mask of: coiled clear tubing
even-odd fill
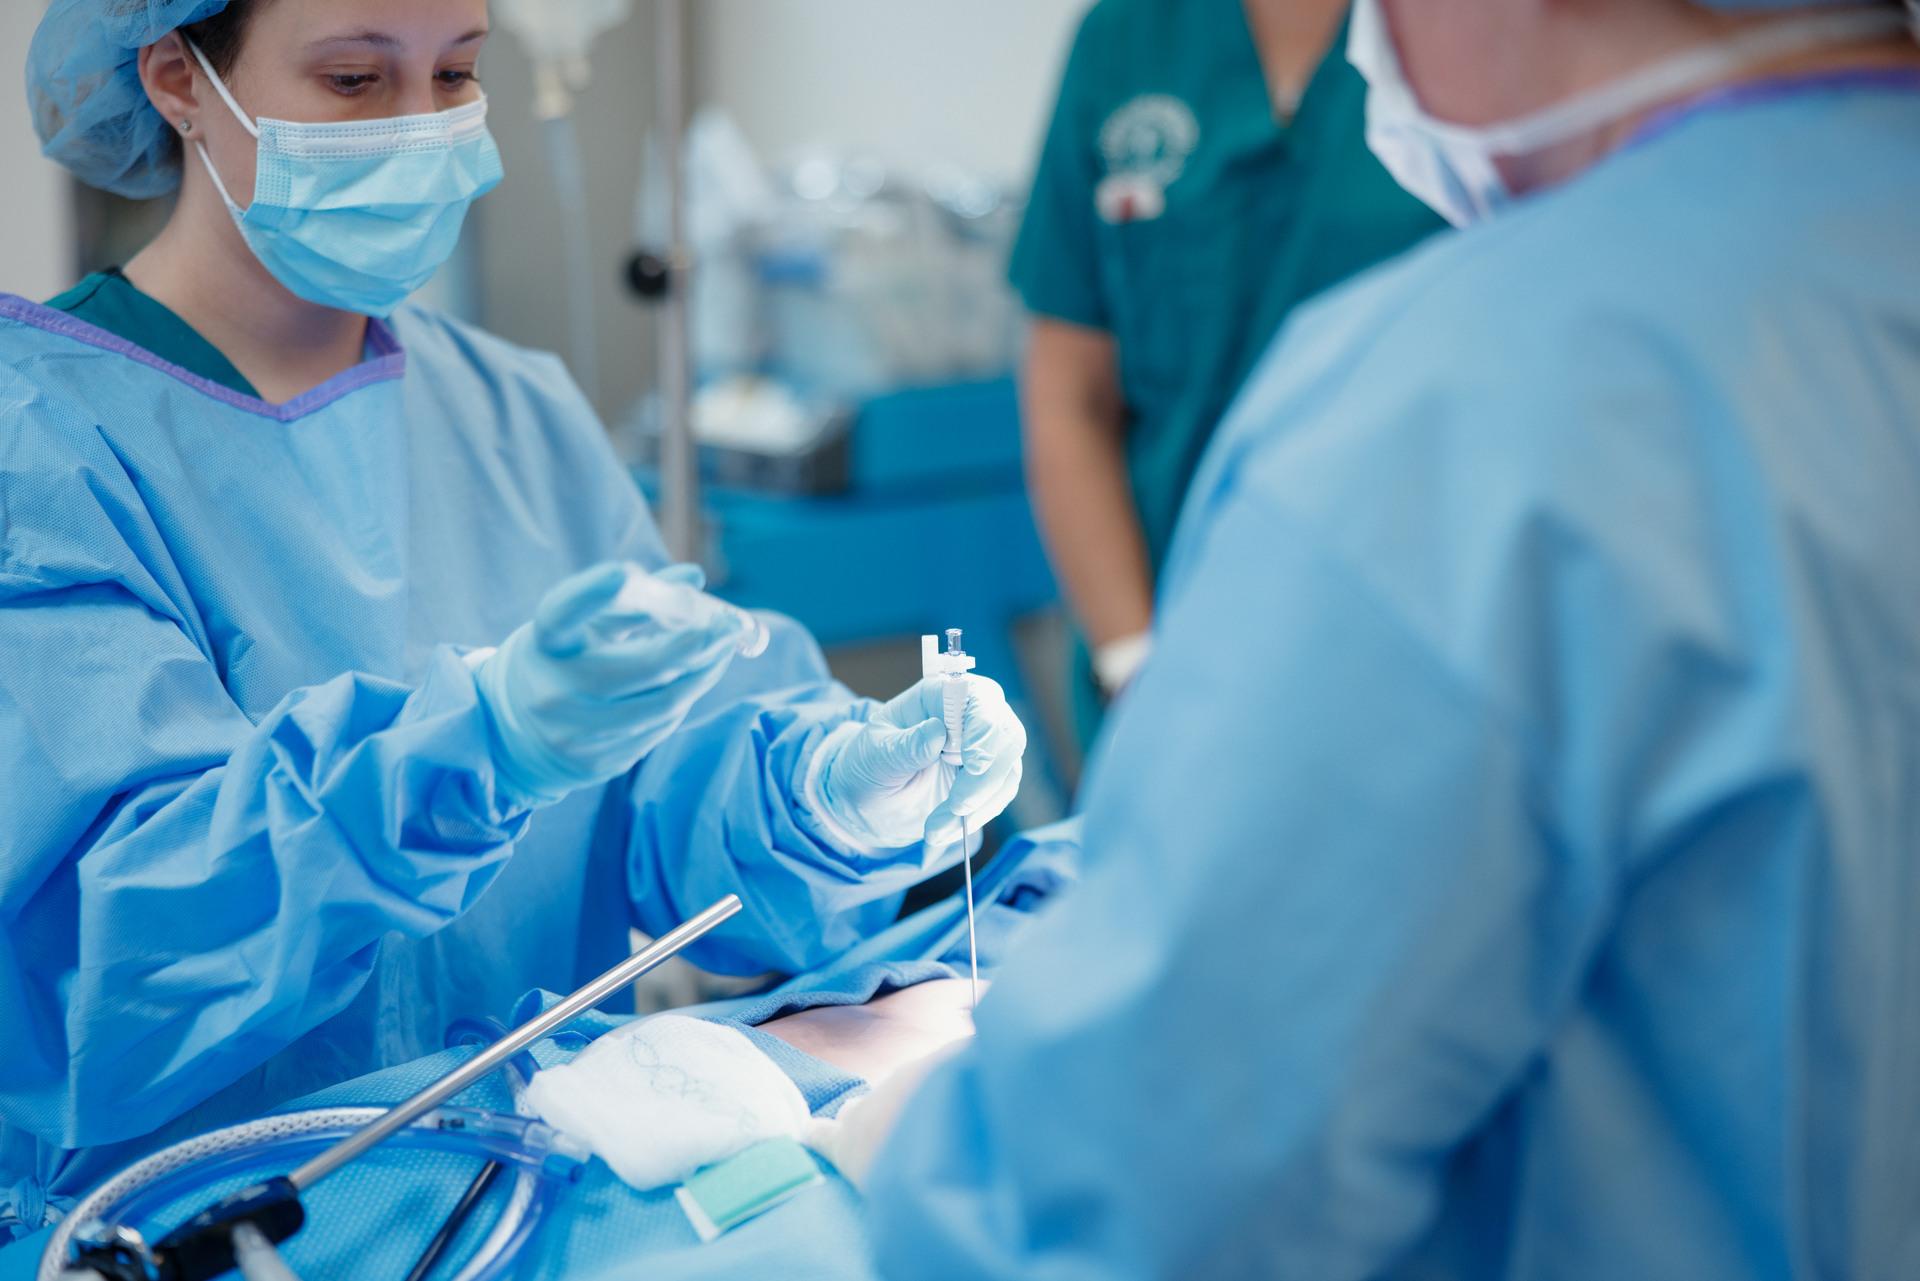
[[[67,1276],[75,1236],[81,1228],[95,1222],[145,1228],[151,1214],[213,1188],[244,1169],[280,1173],[303,1151],[332,1143],[385,1114],[383,1107],[339,1107],[274,1116],[221,1129],[177,1143],[130,1166],[83,1199],[55,1230],[40,1260],[36,1281],[60,1281]],[[548,1126],[523,1118],[454,1107],[439,1109],[389,1141],[392,1145],[468,1151],[510,1164],[515,1178],[498,1220],[454,1281],[496,1281],[507,1274],[563,1186],[568,1184],[591,1154]],[[313,1223],[306,1230],[326,1230],[326,1223]]]

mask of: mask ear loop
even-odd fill
[[[233,115],[256,140],[260,137],[260,131],[256,124],[238,104],[221,76],[215,71],[207,57],[195,41],[183,35],[182,39],[216,89],[219,95]]]
[[[254,139],[259,140],[260,131],[257,125],[240,107],[222,78],[215,70],[197,43],[183,34],[182,39],[187,48],[191,52],[229,110]],[[193,143],[201,161],[227,208],[237,220],[244,212],[233,199],[212,161],[204,143],[196,139]]]

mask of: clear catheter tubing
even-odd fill
[[[382,1107],[342,1107],[286,1114],[235,1125],[177,1143],[132,1165],[81,1201],[56,1229],[41,1257],[37,1281],[57,1281],[66,1276],[75,1234],[94,1221],[138,1228],[143,1221],[239,1175],[262,1175],[315,1148],[330,1148],[388,1112]],[[558,1193],[590,1156],[585,1149],[538,1121],[449,1106],[440,1110],[394,1139],[402,1147],[466,1153],[513,1166],[516,1178],[498,1222],[454,1281],[492,1281],[504,1275]]]
[[[589,401],[597,402],[600,395],[597,316],[594,292],[595,277],[592,244],[589,235],[587,193],[581,149],[573,116],[569,113],[544,122],[547,152],[554,189],[565,228],[568,343],[572,373]]]

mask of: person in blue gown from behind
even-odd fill
[[[1690,1278],[1920,1277],[1920,414],[1920,56],[1902,4],[1765,6],[1656,0],[1359,0],[1350,49],[1370,83],[1370,139],[1392,173],[1462,226],[1317,303],[1286,330],[1227,419],[1184,510],[1150,660],[1111,723],[1085,791],[1084,876],[997,973],[972,1044],[914,1095],[867,1181],[882,1273],[890,1278]]]

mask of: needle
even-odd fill
[[[967,702],[967,673],[976,667],[975,660],[964,651],[962,629],[946,629],[946,652],[941,653],[938,636],[928,635],[922,637],[923,680],[944,680],[941,697],[946,736],[941,760],[955,771],[956,779],[964,768],[964,721]],[[959,820],[962,861],[964,872],[969,946],[971,1008],[978,1009],[978,963],[975,921],[975,902],[967,821],[962,815]]]
[[[978,998],[978,962],[975,926],[975,899],[971,869],[971,859],[966,819],[961,819],[961,844],[963,855],[969,948],[971,1009],[977,1010]]]

